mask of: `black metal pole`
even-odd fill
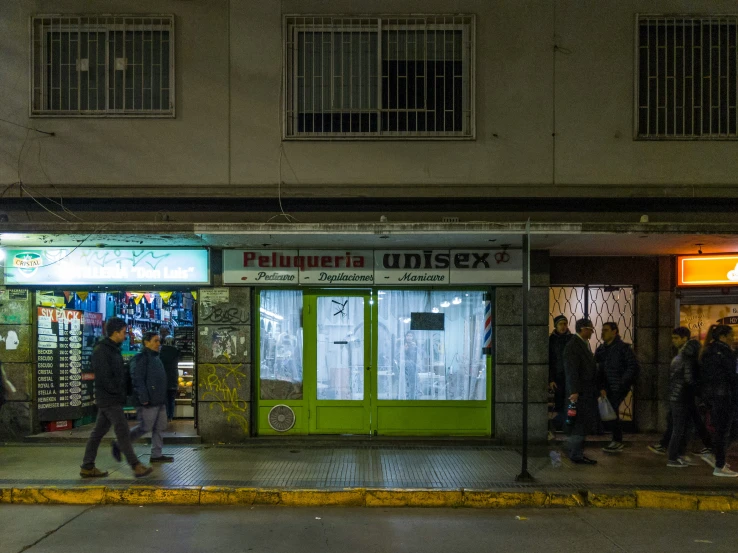
[[[516,477],[516,481],[525,482],[533,481],[534,479],[528,470],[528,382],[529,378],[528,373],[528,300],[530,285],[530,219],[526,224],[526,232],[523,236],[523,275],[522,298],[522,368],[523,372],[522,405],[522,462],[521,473]]]

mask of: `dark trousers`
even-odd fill
[[[175,405],[175,401],[177,393],[176,389],[171,390],[167,390],[167,396],[166,411],[168,420],[172,420],[174,417]]]
[[[570,460],[581,460],[584,456],[584,452],[583,452],[585,440],[585,435],[571,434],[568,438],[568,452]]]
[[[717,468],[723,468],[725,464],[726,451],[728,443],[728,435],[733,419],[733,405],[730,397],[717,397],[713,399],[711,410],[711,422],[715,429],[713,440],[713,448],[715,456]]]
[[[552,423],[555,430],[561,430],[563,429],[566,417],[566,410],[567,402],[565,386],[565,382],[563,378],[556,380],[557,387],[554,393],[554,411],[556,414],[552,420]]]
[[[712,439],[705,425],[704,421],[694,400],[690,399],[686,404],[688,411],[688,422],[691,422],[697,433],[705,448],[712,449]],[[661,439],[660,443],[663,448],[668,448],[671,438],[673,430],[673,418],[670,410],[667,416],[667,428]],[[689,432],[685,431],[685,442],[688,440]],[[688,423],[687,430],[689,430],[689,425]]]
[[[690,410],[687,404],[679,402],[671,402],[671,406],[670,410],[672,425],[672,431],[668,447],[668,460],[675,461],[681,456],[685,454],[687,433],[687,427],[690,417]]]
[[[139,463],[138,459],[133,449],[130,436],[128,423],[121,405],[110,407],[98,408],[97,420],[88,440],[85,451],[82,467],[84,469],[91,469],[95,467],[95,462],[100,443],[102,439],[112,426],[120,449],[130,466],[133,467]]]
[[[622,423],[620,419],[619,407],[622,402],[623,398],[613,395],[608,392],[608,399],[616,413],[616,419],[612,421],[603,422],[604,427],[610,432],[612,432],[612,441],[617,442],[623,442]]]

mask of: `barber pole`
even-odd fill
[[[490,298],[488,297],[485,302],[485,321],[484,336],[483,355],[492,355],[492,303]]]

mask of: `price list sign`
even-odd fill
[[[82,348],[84,315],[83,311],[38,307],[38,345],[37,391],[39,416],[40,421],[51,421],[81,418],[86,411],[83,405],[83,394],[89,398],[89,387],[91,383],[82,380]]]
[[[174,330],[174,337],[175,347],[180,351],[180,358],[185,359],[194,358],[195,350],[195,331],[193,327],[176,327]]]

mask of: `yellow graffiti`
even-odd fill
[[[217,404],[225,415],[227,421],[236,423],[244,433],[249,433],[249,422],[247,417],[248,409],[248,404],[246,400],[240,398],[239,393],[242,378],[246,378],[246,374],[242,370],[242,364],[205,364],[200,366],[201,374],[198,384],[203,391],[202,396],[203,401],[211,401],[210,409],[213,409]],[[234,386],[229,385],[228,380],[231,376],[235,382]]]

